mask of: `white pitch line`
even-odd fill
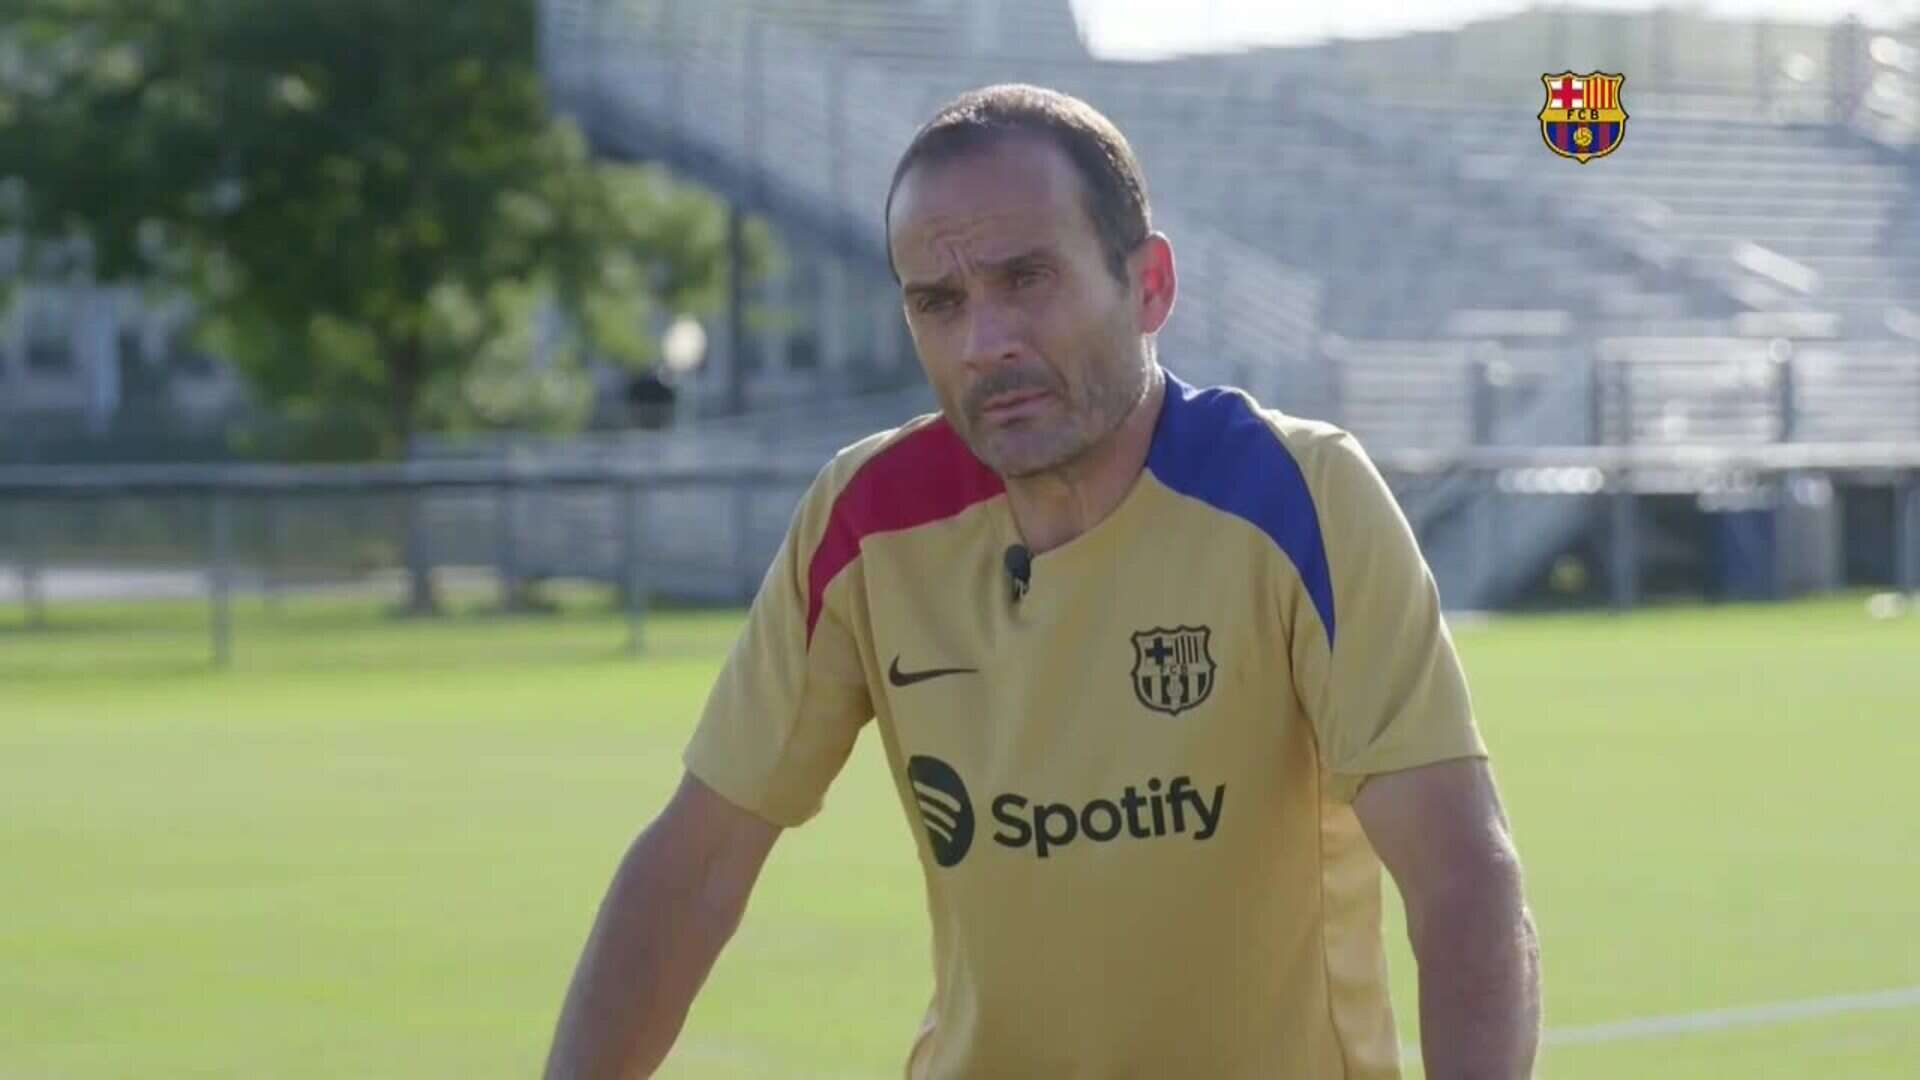
[[[1621,1021],[1593,1025],[1546,1030],[1542,1043],[1551,1046],[1593,1044],[1714,1031],[1740,1027],[1764,1026],[1811,1018],[1855,1012],[1895,1009],[1920,1006],[1920,985],[1881,991],[1834,996]],[[1408,1064],[1420,1061],[1418,1047],[1402,1048]]]
[[[1736,1027],[1761,1026],[1829,1015],[1920,1006],[1920,985],[1876,992],[1840,995],[1795,1001],[1624,1021],[1548,1031],[1544,1040],[1551,1045],[1585,1044],[1710,1031]]]

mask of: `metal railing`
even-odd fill
[[[201,566],[209,610],[210,655],[217,665],[230,664],[234,651],[232,609],[239,569],[235,538],[235,517],[242,506],[268,507],[304,497],[385,494],[414,500],[447,490],[486,493],[506,504],[518,493],[569,489],[610,494],[620,504],[621,553],[609,583],[619,589],[629,627],[628,650],[641,652],[643,615],[650,588],[650,555],[641,530],[643,494],[667,490],[800,490],[815,473],[785,467],[694,469],[627,468],[605,462],[519,466],[496,463],[436,462],[377,466],[19,467],[0,469],[0,509],[12,550],[0,565],[13,565],[30,626],[45,624],[48,599],[44,583],[50,553],[35,527],[50,507],[136,497],[188,498],[205,513],[204,547],[194,555]],[[1740,485],[1779,486],[1807,473],[1850,473],[1879,478],[1895,490],[1894,561],[1899,589],[1920,592],[1920,442],[1840,444],[1481,447],[1440,451],[1400,449],[1374,455],[1389,480],[1464,474],[1508,497],[1601,499],[1606,506],[1609,596],[1615,607],[1631,606],[1638,598],[1637,568],[1642,559],[1636,527],[1638,498],[1680,486],[1705,491]],[[503,591],[515,579],[513,567],[499,570]]]

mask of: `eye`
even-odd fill
[[[1026,267],[1014,271],[1011,277],[1011,284],[1014,288],[1019,289],[1039,284],[1045,277],[1044,271],[1036,267]]]
[[[918,312],[924,314],[933,314],[950,309],[957,302],[952,294],[942,293],[938,294],[924,294],[916,300],[915,307]]]

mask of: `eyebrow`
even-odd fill
[[[979,265],[989,274],[1003,274],[1032,263],[1044,261],[1051,253],[1051,247],[1039,246],[996,260],[982,260]],[[930,282],[914,282],[903,284],[902,293],[908,297],[951,292],[957,289],[957,274],[951,271],[941,277]]]

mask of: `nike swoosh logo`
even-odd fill
[[[893,659],[888,672],[889,682],[896,687],[903,687],[943,676],[966,673],[977,673],[979,669],[970,667],[938,668],[912,672],[902,672],[897,654]]]

